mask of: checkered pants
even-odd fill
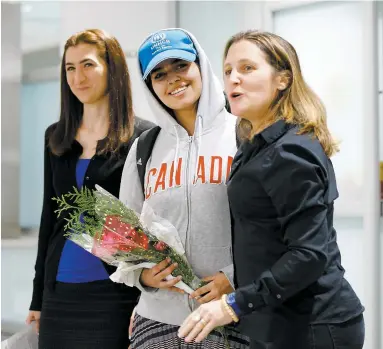
[[[214,331],[201,343],[187,343],[182,339],[179,338],[177,334],[179,326],[169,325],[148,319],[136,314],[134,320],[133,332],[131,340],[131,348],[134,349],[229,349],[221,333]],[[250,347],[248,338],[232,329],[226,328],[225,331],[230,349],[247,349]]]

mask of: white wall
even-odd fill
[[[1,203],[1,224],[2,236],[17,237],[20,232],[18,223],[19,207],[19,185],[20,147],[19,143],[20,107],[21,59],[20,26],[20,4],[13,4],[1,2],[1,25],[2,29],[1,42],[1,68],[2,73],[1,80],[1,113],[2,117],[1,122],[1,170],[2,180]]]
[[[380,161],[383,161],[383,1],[377,1],[378,13],[378,43],[377,45],[378,49],[379,79],[379,112],[380,118],[379,116],[380,123],[379,128],[380,150]]]
[[[222,82],[222,63],[224,47],[228,39],[233,35],[240,31],[250,29],[262,29],[262,18],[264,2],[260,1],[181,1],[179,4],[179,16],[178,25],[183,28],[191,32],[197,39],[209,58],[215,73]]]
[[[21,46],[24,53],[46,48],[57,46],[59,38],[60,22],[61,13],[60,12],[61,1],[23,1],[21,7],[21,23],[22,27],[21,40]]]
[[[300,59],[303,75],[307,82],[321,98],[326,107],[329,127],[334,136],[341,141],[340,146],[341,151],[332,158],[336,174],[340,196],[336,203],[336,214],[350,217],[363,215],[364,168],[363,163],[364,150],[362,129],[366,119],[363,115],[369,102],[363,95],[363,78],[365,73],[364,60],[365,55],[363,48],[364,40],[362,40],[364,21],[361,11],[361,4],[357,2],[321,2],[315,4],[285,9],[275,12],[274,17],[274,32],[280,35],[293,44]],[[304,32],[300,28],[306,28]]]
[[[38,228],[40,223],[40,217],[42,208],[43,196],[44,141],[44,134],[47,127],[59,119],[60,95],[60,86],[59,81],[46,81],[33,83],[23,84],[21,90],[21,98],[20,133],[21,139],[20,143],[21,149],[20,160],[20,216],[19,218],[20,226],[24,228]]]

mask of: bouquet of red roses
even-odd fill
[[[65,225],[66,237],[105,262],[118,267],[124,272],[136,269],[141,266],[149,267],[169,258],[178,264],[172,275],[173,277],[182,276],[182,280],[176,286],[190,293],[206,283],[197,277],[185,257],[182,244],[174,227],[167,221],[155,215],[150,207],[146,207],[145,214],[140,217],[132,210],[127,207],[119,200],[101,187],[96,186],[96,190],[74,188],[74,191],[57,198],[53,198],[58,204],[58,209],[55,211],[59,217],[64,211],[68,211],[67,224]],[[128,282],[124,281],[124,277],[111,275],[111,280],[119,282],[124,282],[131,286]]]
[[[74,191],[53,199],[57,202],[59,208],[55,211],[59,217],[64,211],[68,211],[65,228],[66,232],[66,237],[105,262],[118,267],[117,271],[110,276],[111,280],[133,286],[133,282],[130,271],[145,267],[149,268],[167,258],[173,263],[178,263],[178,267],[173,272],[172,277],[182,276],[182,281],[178,282],[175,286],[182,289],[189,294],[207,283],[197,277],[185,257],[185,251],[174,226],[166,220],[156,215],[150,207],[145,202],[143,212],[139,218],[137,213],[127,207],[119,200],[100,186],[96,185],[96,190],[74,188]],[[223,326],[215,329],[220,332],[225,339],[226,347],[229,346]]]

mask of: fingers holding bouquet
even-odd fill
[[[203,281],[208,282],[207,284],[199,288],[190,295],[190,298],[195,299],[201,304],[207,303],[214,300],[219,300],[223,294],[227,294],[233,292],[234,290],[231,285],[229,280],[223,272],[219,272],[212,276],[204,278]]]
[[[141,274],[140,279],[141,284],[145,286],[154,288],[167,289],[171,291],[178,292],[184,294],[185,292],[175,286],[178,282],[182,280],[182,276],[178,276],[169,280],[167,279],[179,265],[176,263],[171,263],[170,257],[161,262],[149,269],[143,269]]]

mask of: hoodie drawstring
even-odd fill
[[[177,129],[178,125],[174,125],[173,127],[175,132],[176,138],[176,147],[174,159],[173,164],[174,162],[173,171],[173,175],[172,173],[173,178],[172,179],[172,184],[173,182],[175,187],[176,183],[176,175],[178,166],[178,162],[177,164],[179,154],[180,140]]]
[[[203,122],[202,115],[197,115],[197,120],[195,132],[196,148],[196,162],[194,176],[193,178],[197,179],[198,171],[199,159],[200,155],[200,151],[202,144],[202,138]],[[197,180],[193,181],[193,182],[195,186],[197,181],[196,181]]]
[[[202,115],[197,115],[197,119],[196,126],[193,138],[194,138],[195,142],[196,151],[195,170],[192,174],[195,179],[198,173],[198,167],[199,163],[200,151],[202,143],[202,138],[203,122]],[[173,162],[174,164],[174,169],[172,175],[172,183],[176,184],[176,175],[178,167],[178,160],[180,144],[180,138],[177,129],[177,127],[181,127],[179,125],[175,125],[173,126],[176,138],[176,148]],[[196,181],[193,181],[193,184],[196,185]]]

